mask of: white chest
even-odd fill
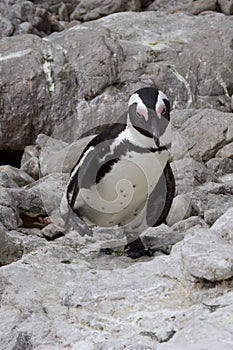
[[[139,153],[132,151],[121,157],[119,161],[113,165],[111,171],[104,176],[96,186],[93,185],[90,189],[81,189],[79,193],[78,200],[79,205],[82,209],[83,214],[89,221],[101,226],[112,226],[118,224],[125,224],[131,221],[133,217],[138,215],[145,205],[148,198],[158,181],[168,160],[168,151],[165,150],[161,152]]]

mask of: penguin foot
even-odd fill
[[[140,258],[138,257],[145,256],[153,256],[153,253],[151,249],[150,248],[146,249],[142,242],[140,238],[137,239],[127,244],[124,248],[124,254],[129,257],[133,259]]]

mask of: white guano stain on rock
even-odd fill
[[[45,74],[48,90],[51,94],[52,93],[55,91],[55,85],[53,77],[52,67],[52,63],[53,59],[51,54],[48,54],[43,56],[44,59],[43,68]]]
[[[22,57],[28,54],[29,52],[30,54],[32,50],[30,49],[25,49],[25,50],[14,52],[8,55],[2,56],[0,53],[0,62],[3,61],[16,58]]]
[[[172,66],[169,66],[170,71],[174,74],[179,81],[183,83],[187,91],[188,95],[188,99],[186,104],[186,108],[190,108],[191,104],[192,105],[194,98],[191,88],[190,84],[189,83],[177,70],[175,66],[171,65]]]

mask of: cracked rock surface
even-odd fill
[[[233,18],[218,13],[208,14],[204,16],[190,16],[186,14],[160,15],[152,11],[113,14],[98,20],[78,25],[60,33],[55,33],[42,39],[35,35],[24,35],[19,37],[3,38],[0,42],[0,60],[1,78],[0,89],[1,101],[0,116],[2,126],[0,144],[1,149],[22,149],[26,146],[34,143],[39,133],[50,134],[67,142],[73,141],[82,135],[93,132],[96,127],[113,121],[112,115],[120,115],[125,110],[128,98],[131,92],[142,86],[156,84],[168,95],[174,108],[211,108],[231,113],[232,107],[231,95],[233,91],[231,75],[233,64],[231,27],[233,30]],[[207,122],[216,126],[218,115],[211,110],[207,120],[202,117],[202,111],[196,119],[202,124]],[[230,123],[228,132],[224,129],[229,121],[230,116],[224,116],[219,137],[230,139]],[[198,133],[193,140],[197,143],[202,134]],[[203,157],[208,158],[208,149],[206,149]],[[213,127],[215,134],[219,131]],[[192,51],[192,60],[189,59]]]

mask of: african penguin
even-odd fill
[[[102,132],[91,140],[84,150],[71,172],[69,181],[61,203],[61,213],[63,218],[82,235],[92,235],[90,225],[97,225],[103,227],[109,227],[117,225],[123,226],[128,242],[124,250],[125,254],[133,258],[143,255],[151,255],[150,247],[145,247],[139,236],[148,226],[156,226],[165,221],[171,206],[174,195],[175,185],[173,174],[169,164],[169,148],[171,143],[170,134],[170,107],[169,100],[163,92],[154,87],[147,87],[137,90],[130,98],[128,104],[128,111],[114,124],[108,127]]]

